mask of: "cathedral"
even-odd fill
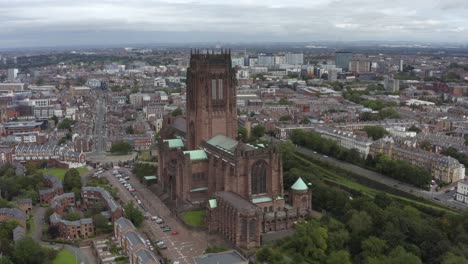
[[[235,69],[232,68],[230,50],[219,53],[202,53],[196,51],[191,53],[190,65],[187,71],[187,98],[186,115],[182,117],[167,116],[164,121],[158,145],[159,162],[158,173],[162,187],[176,207],[188,206],[207,207],[207,225],[210,232],[218,232],[237,247],[248,249],[258,247],[264,242],[267,235],[292,229],[295,223],[311,214],[312,192],[300,177],[286,194],[284,190],[281,154],[277,145],[246,144],[236,140],[238,131]]]

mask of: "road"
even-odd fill
[[[178,231],[179,235],[171,235],[171,232],[163,232],[155,221],[145,220],[144,224],[143,231],[149,234],[150,240],[154,241],[163,240],[168,248],[160,251],[163,256],[173,261],[178,261],[181,263],[194,263],[193,258],[200,255],[204,252],[208,245],[208,240],[215,240],[217,236],[211,236],[202,231],[196,231],[188,230],[183,224],[179,223],[177,219],[158,197],[142,184],[138,180],[128,169],[121,168],[118,170],[125,170],[130,177],[129,182],[135,190],[134,197],[111,173],[112,170],[107,171],[103,174],[118,191],[122,201],[125,203],[132,200],[136,204],[136,199],[140,199],[145,210],[140,208],[143,212],[153,216],[158,216],[164,219],[165,223],[170,226],[172,230]]]
[[[107,102],[105,96],[100,96],[100,92],[97,97],[95,108],[96,106],[96,111],[94,127],[94,153],[98,155],[104,155],[106,148],[106,122]]]
[[[376,172],[365,169],[355,165],[338,160],[334,158],[319,154],[309,149],[298,146],[295,147],[298,152],[318,160],[323,161],[340,168],[360,175],[381,183],[408,193],[442,205],[461,210],[468,208],[465,204],[455,201],[454,198],[455,191],[450,191],[446,194],[444,190],[437,192],[432,189],[428,191],[401,182]],[[274,138],[270,138],[274,141],[281,141]],[[452,183],[450,187],[455,186]]]

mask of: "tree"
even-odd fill
[[[351,261],[349,252],[348,252],[344,250],[339,250],[341,251],[336,251],[331,253],[329,257],[327,258],[326,263],[329,264],[334,264],[338,263],[343,264],[352,264],[352,261]]]
[[[281,98],[278,102],[278,104],[283,105],[289,105],[293,103],[288,100],[284,98]]]
[[[100,212],[92,217],[93,221],[93,223],[95,226],[97,230],[107,233],[108,232],[112,232],[113,230],[113,226],[109,224],[109,222],[106,217],[104,217]]]
[[[429,151],[432,149],[432,144],[427,140],[423,140],[425,141],[420,142],[420,148],[424,150]]]
[[[280,122],[284,122],[292,120],[290,119],[292,118],[288,115],[283,115],[285,116],[281,116],[279,119]]]
[[[239,127],[238,130],[238,136],[237,140],[244,141],[242,142],[247,142],[248,137],[248,133],[246,128],[244,127]]]
[[[412,125],[409,129],[408,127],[408,131],[413,132],[420,133],[421,131],[421,129],[414,125]]]
[[[443,258],[441,263],[444,264],[468,264],[468,260],[465,258],[461,256],[458,256],[452,253],[452,252],[448,252]]]
[[[363,241],[362,241],[361,245],[362,251],[362,255],[363,259],[372,258],[377,258],[381,257],[385,253],[387,249],[387,245],[386,241],[373,236],[372,236],[367,239]]]
[[[53,115],[51,118],[51,120],[55,121],[54,122],[55,127],[58,123],[59,121],[59,120],[57,116]]]
[[[78,170],[74,168],[70,169],[65,173],[63,184],[63,187],[65,192],[69,192],[73,190],[74,188],[77,189],[81,189],[82,186],[81,179],[80,175]]]
[[[124,206],[125,216],[128,219],[137,227],[140,227],[144,220],[144,216],[142,212],[135,206],[133,202],[129,202]]]
[[[47,231],[48,236],[53,239],[57,239],[55,238],[59,237],[60,233],[59,228],[57,225],[50,225]]]
[[[41,264],[46,262],[47,256],[41,246],[30,237],[26,236],[17,242],[15,247],[14,256],[13,258],[15,263],[20,264]]]
[[[129,143],[125,142],[115,142],[117,143],[113,143],[110,150],[111,153],[119,155],[125,155],[131,152],[132,151],[132,147]]]
[[[264,126],[260,125],[258,125],[253,128],[251,134],[252,132],[252,137],[253,139],[257,139],[261,138],[265,134],[265,130],[266,130]]]
[[[305,117],[301,120],[301,122],[299,123],[304,124],[310,124],[311,122],[309,118]]]
[[[181,116],[183,113],[182,109],[179,107],[177,108],[171,112],[171,115],[174,117]]]
[[[129,134],[134,134],[134,131],[133,126],[128,126],[126,129],[126,133]]]
[[[75,211],[71,212],[68,213],[68,214],[63,217],[63,219],[70,221],[75,221],[80,219],[81,217],[80,213],[79,213]]]
[[[72,125],[74,125],[76,122],[68,118],[64,118],[60,124],[58,125],[58,129],[66,129],[70,130]]]
[[[2,256],[0,259],[0,264],[14,264],[10,257],[8,256]]]
[[[382,138],[389,133],[381,126],[365,126],[363,129],[367,134],[370,137],[374,140],[377,140]]]

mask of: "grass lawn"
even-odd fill
[[[33,233],[34,231],[35,225],[34,221],[34,217],[32,216],[30,216],[28,220],[29,229],[28,227],[27,232],[27,234]]]
[[[329,181],[347,188],[358,191],[367,196],[374,197],[378,193],[383,191],[362,184],[350,177],[345,177],[334,172],[330,169],[324,168],[316,164],[310,160],[306,159],[299,155],[295,154],[296,158],[304,162],[310,169],[310,171],[314,171],[317,176],[321,177],[325,181]],[[451,213],[456,212],[450,208],[444,207],[434,204],[429,201],[420,201],[397,195],[390,193],[386,193],[391,197],[398,199],[407,203],[411,205],[416,206],[427,207],[432,209],[439,210]],[[306,179],[311,176],[305,176]],[[388,186],[392,189],[394,187]]]
[[[63,181],[65,173],[69,170],[68,169],[52,168],[50,169],[46,169],[40,170],[45,174],[47,174],[52,175]],[[78,172],[79,170],[80,175],[82,175],[87,172],[88,172],[88,169],[85,167],[77,168]]]
[[[191,211],[185,212],[182,216],[182,220],[187,224],[191,226],[198,227],[204,225],[204,219],[206,215],[206,211],[204,210],[193,210],[195,211]]]
[[[144,161],[149,162],[153,160],[151,154],[150,156],[150,151],[140,151],[138,155],[138,160],[140,161]]]
[[[53,264],[77,264],[76,257],[73,253],[68,250],[61,250],[53,261]]]

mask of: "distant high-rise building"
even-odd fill
[[[341,68],[345,71],[348,71],[349,69],[349,63],[352,59],[353,55],[352,52],[342,51],[340,51],[335,53],[335,63],[337,68]]]
[[[8,71],[7,76],[9,80],[13,80],[17,78],[18,70],[19,69],[13,68],[12,69],[8,69]]]
[[[295,65],[302,65],[304,60],[303,57],[303,53],[287,53],[285,56],[287,65],[288,64]]]
[[[250,56],[247,61],[248,63],[248,65],[246,65],[252,67],[257,65],[258,63],[258,57],[254,56],[256,57]]]
[[[277,56],[275,56],[275,64],[277,65],[286,64],[286,57],[281,55],[281,56],[279,55]]]
[[[352,60],[349,62],[349,66],[348,71],[354,72],[357,73],[364,73],[371,72],[372,61],[362,60]]]
[[[394,92],[398,92],[399,90],[399,80],[392,77],[386,77],[384,81],[384,89],[387,91]]]
[[[261,66],[271,67],[275,65],[275,57],[271,55],[260,55],[258,58],[258,62],[257,64]]]
[[[3,57],[5,58],[2,58],[2,62],[5,66],[7,63],[7,58]]]
[[[400,59],[399,62],[399,71],[402,72],[403,72],[403,66],[404,68],[403,64],[404,65],[403,63],[403,59]]]
[[[233,67],[240,66],[244,66],[245,64],[244,60],[246,60],[242,57],[238,57],[240,58],[234,58],[230,59],[232,60],[232,65]]]
[[[17,57],[13,57],[12,60],[14,64],[17,64]]]
[[[331,81],[336,81],[337,79],[338,72],[338,68],[333,68],[335,69],[329,69],[328,72],[328,77],[327,79]]]

